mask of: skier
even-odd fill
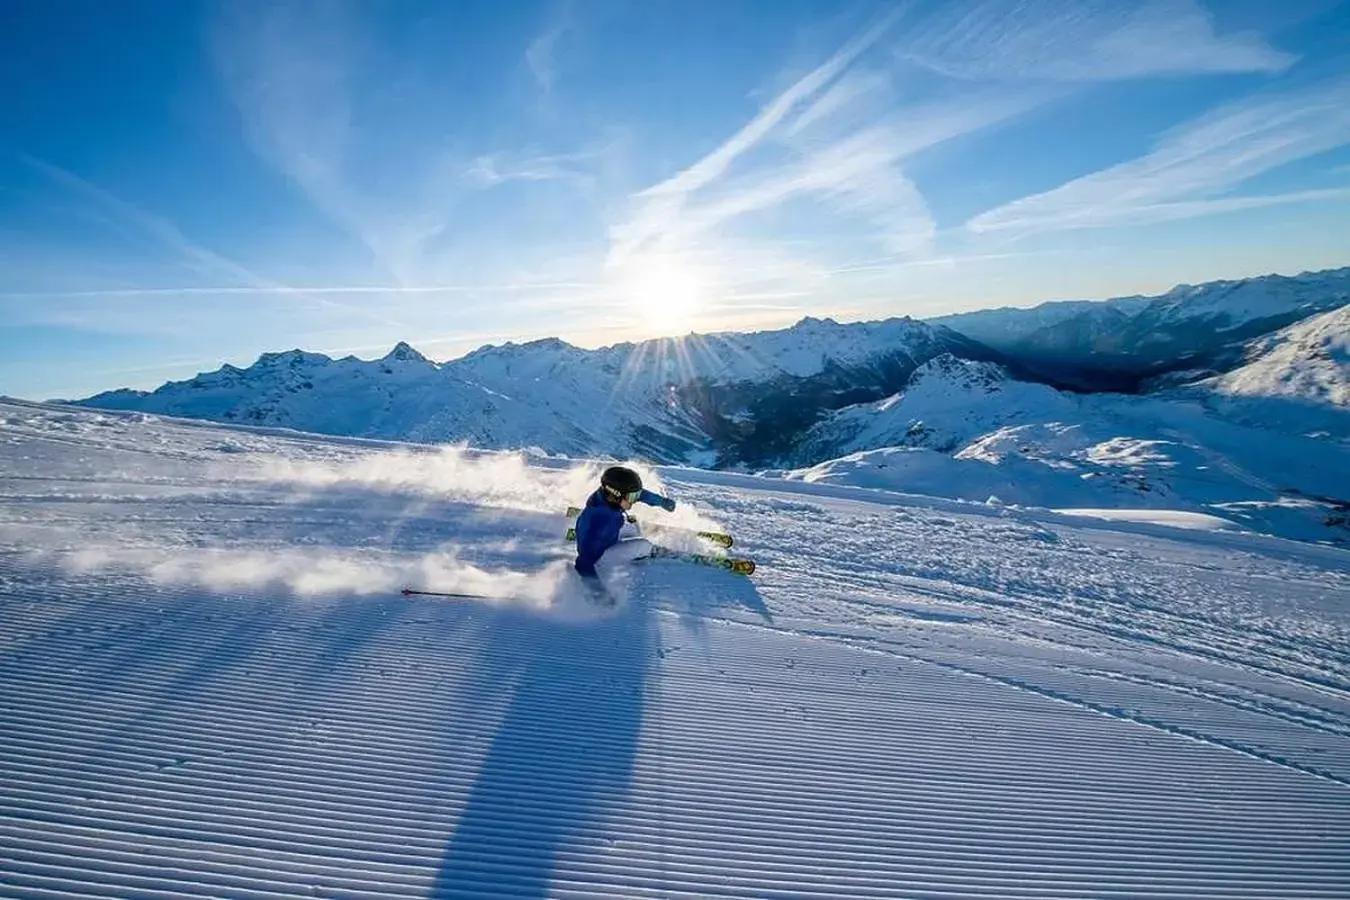
[[[634,560],[651,554],[651,543],[641,538],[620,539],[625,521],[634,521],[626,513],[638,502],[672,511],[677,507],[675,501],[644,489],[639,474],[627,467],[613,466],[603,472],[599,488],[590,495],[576,523],[577,556],[573,567],[591,584],[598,585],[600,579],[595,565],[611,548],[620,547],[606,557],[606,563]]]

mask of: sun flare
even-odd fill
[[[664,336],[682,335],[690,331],[697,316],[703,309],[707,299],[707,285],[694,268],[678,258],[663,256],[635,260],[627,266],[618,283],[621,295],[631,306],[644,328]]]

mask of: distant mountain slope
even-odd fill
[[[936,318],[927,321],[954,329],[1014,359],[1037,375],[1090,389],[1135,390],[1148,378],[1183,369],[1215,369],[1222,372],[1241,363],[1242,342],[1350,302],[1350,271],[1349,267],[1294,276],[1271,275],[1234,281],[1217,281],[1197,286],[1183,285],[1157,297],[1123,297],[1095,303],[1078,301],[1043,304],[1032,309],[999,308]]]
[[[916,370],[902,392],[873,403],[854,405],[826,416],[804,435],[793,457],[802,465],[880,447],[920,447],[952,453],[977,436],[1012,422],[1057,419],[1071,422],[1080,415],[1078,399],[1044,385],[1011,379],[1002,367],[991,363],[962,360],[948,354],[933,359]]]
[[[330,434],[436,441],[467,441],[482,448],[533,447],[557,454],[639,456],[657,461],[707,464],[766,461],[790,449],[800,433],[827,410],[892,393],[922,364],[940,354],[996,359],[994,352],[948,329],[904,318],[850,325],[809,318],[786,330],[656,340],[586,351],[556,339],[484,347],[460,359],[437,366],[405,344],[373,363],[296,351],[264,355],[246,370],[230,366],[148,392],[114,391],[76,402],[84,406],[145,411],[220,421],[287,427]]]
[[[1247,364],[1224,375],[1206,382],[1215,392],[1232,396],[1277,397],[1350,409],[1350,305],[1286,327],[1273,335],[1251,342]]]
[[[1212,376],[1161,392],[1161,397],[1199,403],[1219,417],[1285,435],[1307,435],[1350,445],[1350,305],[1303,321],[1247,343],[1244,348],[1245,364],[1224,374]],[[1350,502],[1350,477],[1342,477],[1340,485],[1333,487],[1333,495]]]
[[[919,367],[903,390],[878,402],[855,405],[826,415],[804,435],[794,456],[796,469],[783,474],[793,480],[822,481],[981,501],[994,496],[1001,502],[1031,506],[1178,510],[1221,518],[1259,530],[1300,539],[1350,542],[1350,479],[1350,417],[1343,408],[1303,401],[1293,404],[1274,398],[1234,403],[1201,385],[1153,397],[1104,393],[1092,395],[1064,393],[1045,385],[1014,380],[1000,366],[941,356]],[[1343,384],[1325,376],[1325,368],[1301,369],[1299,363],[1327,364],[1328,347],[1342,347],[1349,307],[1291,328],[1253,367],[1279,386]],[[1291,362],[1286,352],[1297,347],[1303,350]]]

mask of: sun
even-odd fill
[[[707,287],[696,269],[678,257],[663,255],[638,258],[627,263],[618,282],[619,294],[625,302],[629,303],[644,330],[663,336],[676,336],[685,334],[692,330],[693,322],[706,303]]]

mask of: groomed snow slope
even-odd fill
[[[8,897],[1177,897],[1330,898],[1350,895],[1350,552],[1256,536],[1020,513],[898,494],[672,468],[651,479],[680,500],[677,523],[727,526],[762,568],[750,579],[670,560],[638,564],[613,582],[623,603],[604,614],[579,601],[559,536],[564,505],[583,497],[595,466],[224,427],[0,401],[0,895]],[[407,599],[396,593],[401,583],[493,593],[497,600]]]

